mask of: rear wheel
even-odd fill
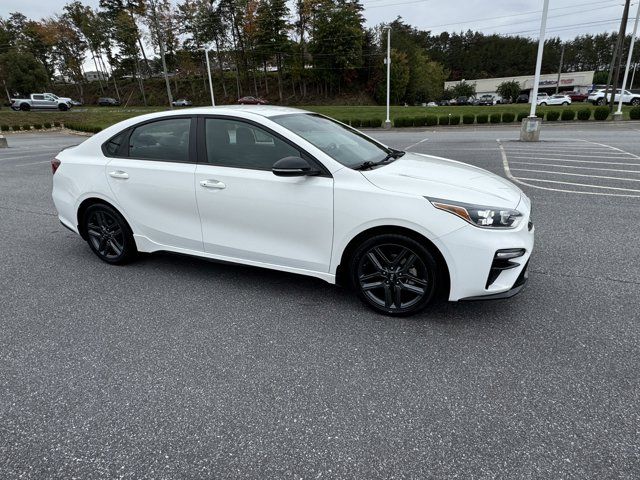
[[[547,106],[547,103],[546,102],[542,102],[538,105],[541,106]]]
[[[88,207],[84,215],[85,236],[92,251],[102,260],[111,264],[126,264],[135,258],[137,252],[133,235],[126,221],[117,211],[108,205],[96,204]]]
[[[597,100],[597,104],[598,106],[602,106],[605,105],[606,102],[604,98],[604,97]]]
[[[350,263],[350,273],[352,284],[356,290],[360,299],[369,307],[384,314],[395,316],[405,316],[417,313],[429,305],[434,297],[438,280],[436,261],[431,253],[421,244],[409,237],[397,234],[381,234],[366,240],[355,250]]]

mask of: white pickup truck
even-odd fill
[[[69,110],[72,106],[72,102],[70,98],[62,97],[58,97],[51,93],[39,93],[37,94],[31,94],[29,98],[21,98],[11,99],[11,108],[16,111],[20,110],[24,111],[46,109],[56,109],[62,111]]]

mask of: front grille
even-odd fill
[[[502,249],[495,252],[486,284],[485,289],[488,289],[497,279],[501,272],[518,267],[521,264],[511,260],[524,256],[527,250],[520,248],[515,249]]]

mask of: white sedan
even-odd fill
[[[529,199],[514,184],[485,170],[448,159],[392,149],[343,124],[318,114],[290,108],[238,106],[198,108],[182,112],[160,112],[125,120],[58,154],[53,161],[53,199],[63,225],[81,236],[100,259],[111,264],[123,264],[133,260],[138,252],[167,251],[309,275],[353,288],[365,304],[388,315],[408,315],[420,311],[440,296],[453,300],[507,298],[521,290],[527,280],[527,267],[534,241]]]
[[[537,99],[537,106],[556,105],[561,105],[566,106],[571,104],[571,99],[568,95],[562,94],[557,94],[549,96],[550,95],[546,94],[538,94]]]

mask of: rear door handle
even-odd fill
[[[108,173],[110,177],[121,179],[128,179],[129,177],[128,173],[125,172],[120,170],[116,170]]]
[[[200,181],[200,185],[205,188],[219,189],[223,189],[227,186],[222,182],[212,179],[208,179],[210,180],[204,180]]]

